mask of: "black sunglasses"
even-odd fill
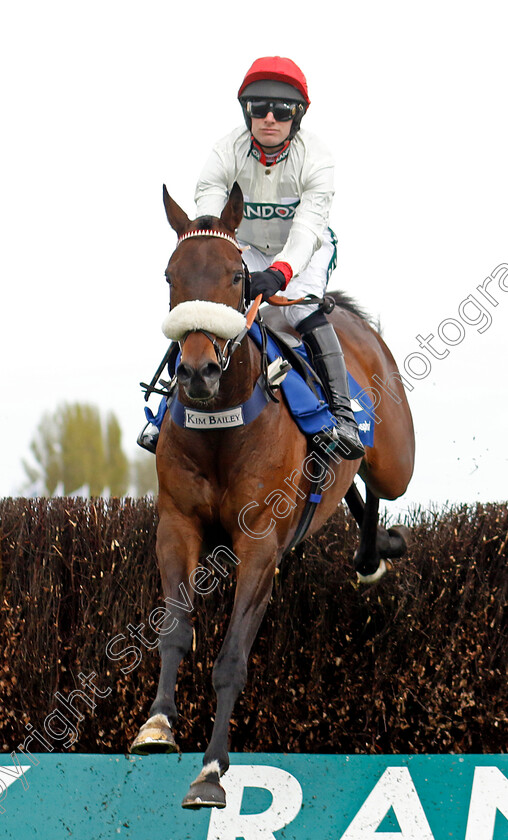
[[[294,118],[299,111],[303,109],[303,105],[292,102],[260,100],[248,100],[246,104],[247,113],[254,118],[265,118],[270,111],[273,115],[274,119],[279,122],[289,121]]]

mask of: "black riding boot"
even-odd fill
[[[323,382],[331,411],[337,421],[332,433],[324,433],[329,441],[332,435],[337,444],[337,449],[344,460],[354,460],[364,456],[365,450],[359,436],[358,427],[351,406],[347,374],[343,353],[336,333],[332,325],[321,312],[315,312],[302,321],[297,328],[310,351],[318,375]]]
[[[138,436],[136,443],[140,446],[155,455],[157,443],[159,436],[159,428],[151,422],[147,422]]]

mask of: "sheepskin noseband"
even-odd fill
[[[162,325],[162,331],[168,339],[179,341],[189,332],[200,330],[205,330],[220,338],[229,339],[235,338],[246,325],[246,319],[244,315],[226,304],[199,300],[193,300],[180,303],[166,315]]]

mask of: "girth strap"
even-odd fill
[[[329,453],[319,452],[320,463],[325,467],[318,476],[314,475],[306,502],[296,530],[292,540],[286,550],[285,554],[289,553],[294,547],[304,540],[311,523],[318,504],[321,502],[322,497],[321,490],[325,481],[328,476],[327,469],[329,462]]]

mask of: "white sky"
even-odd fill
[[[303,125],[321,135],[337,157],[336,195],[330,223],[339,237],[339,263],[330,287],[344,289],[382,321],[384,337],[400,365],[418,346],[415,335],[429,336],[445,318],[458,318],[458,306],[495,267],[508,260],[508,194],[506,37],[508,8],[504,2],[395,2],[326,0],[317,5],[145,2],[18,2],[3,5],[0,21],[1,114],[1,318],[0,495],[19,494],[25,478],[21,463],[42,413],[65,401],[87,401],[118,414],[128,455],[136,454],[135,438],[143,422],[143,401],[138,382],[149,379],[167,347],[160,326],[169,298],[163,273],[175,241],[164,216],[161,194],[162,183],[192,217],[194,184],[213,142],[243,121],[235,94],[248,67],[259,55],[286,54],[299,63],[307,76],[312,104]],[[487,331],[465,324],[465,339],[442,360],[434,360],[430,375],[415,385],[410,398],[417,434],[417,463],[414,479],[399,505],[505,500],[508,453],[506,373],[508,293],[496,288],[497,308],[484,302],[493,319]]]

